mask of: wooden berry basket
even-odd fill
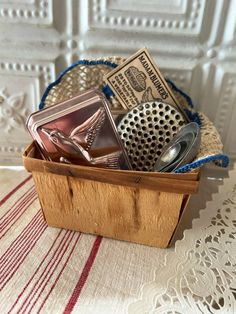
[[[199,179],[199,171],[181,174],[141,172],[105,169],[65,164],[42,160],[34,142],[25,150],[23,156],[24,166],[32,174],[45,218],[49,226],[63,228],[80,231],[86,233],[97,234],[107,237],[163,248],[169,245],[182,214],[191,194],[196,193],[198,189]]]

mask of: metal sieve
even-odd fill
[[[164,147],[176,134],[181,127],[181,126],[185,124],[185,120],[182,114],[177,109],[169,104],[158,101],[154,101],[152,102],[142,103],[130,110],[121,120],[118,125],[118,132],[124,144],[131,163],[134,170],[147,171],[152,171],[154,166]]]

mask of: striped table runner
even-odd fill
[[[127,309],[130,304],[139,298],[142,285],[153,279],[155,268],[164,264],[165,250],[148,247],[104,238],[67,230],[48,227],[44,220],[31,175],[25,172],[8,171],[7,174],[0,171],[0,304],[0,313],[90,313],[96,314],[115,313],[127,313]]]

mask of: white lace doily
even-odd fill
[[[202,210],[200,214],[200,218],[194,220],[192,229],[185,231],[183,240],[176,242],[175,252],[167,253],[165,266],[156,270],[153,281],[143,286],[141,295],[139,300],[129,306],[128,312],[134,314],[180,313],[183,314],[212,313],[236,313],[236,163],[234,169],[230,171],[229,178],[225,179],[224,183],[219,189],[219,193],[213,195],[213,200],[207,203],[206,209]]]

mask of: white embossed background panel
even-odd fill
[[[99,28],[115,29],[117,26],[121,29],[126,29],[130,31],[134,31],[138,29],[141,31],[148,32],[170,33],[174,28],[179,34],[193,33],[200,26],[204,11],[205,2],[192,2],[184,0],[180,1],[146,1],[142,0],[135,3],[132,1],[116,0],[118,1],[103,1],[95,0],[91,3],[90,10],[90,14],[91,26]]]
[[[35,0],[0,0],[0,21],[8,23],[20,23],[18,22],[25,23],[50,24],[52,21],[52,0],[39,0],[41,1]]]
[[[1,146],[1,158],[4,164],[10,160],[15,163],[20,161],[19,157],[24,148],[29,143],[30,139],[25,130],[25,122],[29,114],[37,109],[37,105],[43,92],[53,78],[54,64],[45,62],[36,63],[28,60],[16,60],[2,59],[0,63],[0,131],[2,136],[0,140]]]
[[[225,146],[225,152],[236,158],[235,124],[236,114],[235,104],[236,60],[236,0],[135,0],[66,0],[0,0],[0,90],[3,95],[0,105],[0,132],[4,135],[0,139],[0,157],[1,163],[21,163],[20,151],[29,140],[23,126],[27,114],[36,109],[45,88],[60,72],[64,68],[76,60],[81,58],[114,55],[128,56],[143,46],[148,47],[164,74],[171,79],[186,92],[191,95],[197,108],[205,112],[213,120],[222,136]],[[15,123],[12,116],[16,117]]]

